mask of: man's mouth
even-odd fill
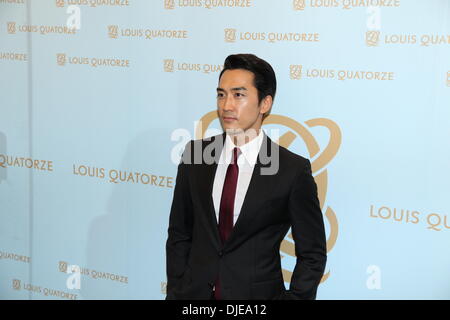
[[[223,120],[228,122],[235,121],[238,119],[234,117],[225,116],[224,115]]]

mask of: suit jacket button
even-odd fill
[[[219,256],[222,257],[223,255],[223,251],[222,250],[218,252]]]

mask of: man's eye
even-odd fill
[[[222,93],[218,93],[217,96],[217,98],[222,98],[223,96],[223,94]]]
[[[236,95],[235,93],[236,97],[241,97],[245,96],[241,93],[236,93]]]

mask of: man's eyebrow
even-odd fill
[[[232,88],[229,90],[234,91],[247,91],[247,88],[243,87],[234,87],[236,88]],[[218,88],[215,90],[220,91],[226,91],[222,88]]]

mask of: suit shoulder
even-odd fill
[[[201,139],[194,139],[189,141],[185,146],[182,157],[182,163],[187,164],[201,164],[205,162],[211,164],[214,160],[214,156],[217,148],[221,145],[223,145],[223,133],[218,135],[212,136]],[[212,148],[214,147],[211,154],[204,154],[205,147],[206,147],[213,142]]]
[[[217,141],[215,142],[222,140],[223,138],[223,134],[218,134],[218,135],[207,137],[199,139],[192,139],[187,142],[185,146],[185,149],[199,146],[204,146],[212,142]]]
[[[288,167],[289,165],[293,165],[300,166],[298,165],[304,166],[308,164],[310,160],[300,155],[295,153],[280,145],[277,146],[279,146],[280,158],[284,158]]]

